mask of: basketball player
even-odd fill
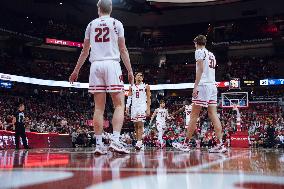
[[[191,139],[193,134],[196,129],[196,124],[202,107],[206,107],[208,110],[208,115],[214,126],[215,132],[217,136],[218,140],[218,145],[209,150],[209,152],[216,153],[223,153],[227,151],[227,150],[223,144],[222,139],[223,133],[222,135],[222,130],[221,123],[218,117],[217,112],[217,89],[215,79],[215,74],[216,60],[214,54],[208,51],[205,47],[207,41],[205,36],[199,35],[194,39],[194,43],[196,48],[195,54],[196,64],[196,77],[193,91],[192,96],[192,100],[193,104],[190,119],[187,135],[189,141]],[[181,148],[182,150],[187,148]]]
[[[188,100],[185,100],[185,105],[173,114],[173,116],[174,116],[184,111],[185,117],[185,129],[188,129],[188,127],[190,119],[190,114],[192,110],[192,104],[190,104]],[[180,145],[182,144],[178,142],[174,142],[173,141],[172,146],[175,148],[180,150],[180,148],[183,148],[183,151],[188,151],[190,150],[186,144],[185,145],[186,141],[187,140],[185,140],[183,145]]]
[[[135,148],[138,150],[144,150],[144,146],[142,141],[142,137],[144,129],[144,124],[146,117],[150,115],[151,96],[150,87],[149,85],[143,83],[143,74],[140,72],[138,72],[135,77],[135,85],[129,87],[129,93],[126,106],[126,112],[129,116],[129,109],[131,104],[131,120],[132,122],[133,120],[137,138],[137,142]]]
[[[185,117],[185,127],[187,130],[190,119],[190,114],[192,110],[192,105],[191,103],[190,105],[188,100],[185,100],[184,105],[183,107],[182,107],[177,111],[173,114],[171,115],[173,116],[178,115],[176,114],[180,114],[179,113],[184,111]]]
[[[150,121],[150,125],[152,125],[152,122],[155,117],[156,117],[156,126],[158,133],[158,139],[160,147],[161,148],[163,148],[165,145],[162,138],[164,133],[164,129],[166,128],[166,119],[171,119],[171,117],[169,115],[168,111],[165,107],[165,102],[166,101],[162,100],[160,102],[160,107],[156,109],[152,116]]]
[[[119,153],[130,153],[121,143],[119,139],[124,117],[124,86],[120,64],[120,55],[128,72],[128,77],[130,84],[134,84],[134,78],[128,51],[125,44],[124,31],[122,23],[114,18],[110,17],[112,10],[112,0],[99,0],[97,4],[99,17],[89,23],[86,30],[83,48],[75,68],[69,79],[71,83],[77,80],[79,72],[87,57],[88,57],[90,48],[91,48],[90,57],[91,66],[89,80],[89,92],[94,94],[95,109],[93,118],[94,122],[94,128],[96,136],[96,147],[95,154],[100,155],[108,153],[102,142],[103,122],[103,114],[105,109],[106,97],[106,92],[110,93],[115,108],[112,121],[113,129],[113,139],[110,145],[110,149]]]

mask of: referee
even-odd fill
[[[25,130],[25,117],[24,113],[25,107],[23,103],[20,103],[18,106],[18,108],[14,114],[14,118],[13,122],[15,123],[15,137],[16,149],[19,149],[19,141],[20,137],[22,138],[22,142],[25,149],[30,149],[27,143],[26,135]]]

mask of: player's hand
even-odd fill
[[[147,108],[146,113],[147,116],[150,116],[150,108]]]
[[[125,112],[127,116],[128,114],[129,116],[129,108],[126,108]]]
[[[197,87],[194,87],[192,95],[192,96],[195,100],[198,96],[198,92]]]
[[[69,79],[69,81],[72,85],[74,81],[75,82],[76,82],[78,78],[78,72],[74,70],[70,76]]]
[[[131,71],[129,72],[128,73],[128,80],[131,85],[134,85],[134,75],[132,71]]]

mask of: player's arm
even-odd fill
[[[147,110],[146,113],[148,117],[150,114],[151,99],[151,95],[150,86],[148,85],[146,85],[146,89],[147,101]]]
[[[130,85],[129,89],[128,98],[127,96],[126,110],[126,114],[129,115],[129,108],[132,102],[132,89]]]
[[[153,121],[153,120],[157,114],[157,109],[156,109],[151,117],[150,124],[151,125]]]
[[[123,26],[120,22],[119,24],[118,31],[118,44],[121,57],[124,64],[128,72],[128,79],[130,84],[133,85],[134,83],[134,77],[132,67],[130,61],[129,54],[125,43],[124,30]]]
[[[193,98],[196,98],[198,94],[197,87],[201,79],[201,78],[203,71],[203,62],[206,56],[206,54],[203,54],[205,53],[199,50],[198,49],[195,53],[196,65],[196,76],[194,85],[193,94],[192,92]]]
[[[172,119],[173,118],[169,113],[167,109],[166,114],[166,118],[168,119]]]
[[[77,61],[77,63],[72,73],[69,78],[70,83],[77,81],[79,73],[80,70],[82,66],[86,60],[89,54],[90,48],[90,37],[91,29],[91,25],[90,23],[87,27],[85,34],[85,37],[83,45],[83,50],[82,48],[81,53]]]
[[[182,107],[171,115],[172,117],[180,113],[181,111],[182,113],[185,109],[185,106]]]
[[[196,63],[197,67],[196,76],[194,87],[197,87],[201,79],[201,78],[203,71],[203,60],[197,60]]]

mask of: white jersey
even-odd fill
[[[87,27],[85,34],[85,39],[90,39],[91,50],[89,59],[91,63],[95,61],[114,60],[119,62],[120,60],[120,53],[118,45],[118,37],[124,37],[124,30],[123,26],[121,22],[109,16],[102,16],[90,22]]]
[[[163,108],[157,108],[157,113],[156,122],[162,124],[166,124],[166,118],[169,116],[168,111],[167,109]]]
[[[132,107],[134,108],[138,106],[141,107],[141,106],[146,107],[147,105],[147,99],[146,88],[146,84],[143,83],[139,85],[134,85],[131,87],[132,91]]]
[[[186,120],[190,120],[190,114],[192,110],[192,105],[185,105],[185,110]],[[188,124],[187,122],[186,124]]]
[[[206,48],[202,48],[195,51],[195,57],[196,61],[201,60],[203,60],[203,71],[199,85],[207,85],[214,84],[216,83],[215,78],[215,73],[216,61],[215,57],[213,53],[208,51]]]

